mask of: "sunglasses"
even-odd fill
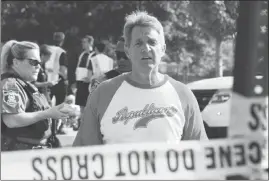
[[[33,59],[26,59],[29,60],[28,63],[33,66],[36,66],[41,65],[41,62],[37,60]]]
[[[116,51],[116,56],[119,61],[121,58],[122,58],[126,60],[128,60],[128,58],[125,53],[126,52],[122,52]]]

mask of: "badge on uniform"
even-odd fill
[[[14,108],[15,108],[18,103],[19,105],[19,95],[18,91],[11,90],[7,91],[8,90],[3,90],[3,101],[8,105]]]

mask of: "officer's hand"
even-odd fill
[[[64,112],[63,112],[60,110],[64,107],[64,103],[61,104],[56,106],[54,106],[47,110],[50,117],[50,118],[57,119],[65,119],[69,117],[68,113]]]

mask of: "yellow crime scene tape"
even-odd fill
[[[251,45],[256,46],[255,36],[248,36],[257,34],[259,27],[255,23],[258,16],[259,4],[253,1],[241,3],[239,20],[237,39],[241,39],[237,43],[236,55],[241,55],[236,58],[235,71],[236,85],[232,96],[231,119],[228,130],[228,139],[217,139],[206,141],[183,141],[177,144],[157,143],[129,144],[121,144],[67,148],[40,150],[1,152],[1,179],[6,180],[19,180],[23,179],[36,180],[77,180],[86,179],[90,180],[103,179],[128,180],[149,179],[164,180],[197,179],[201,180],[214,179],[234,179],[238,176],[242,176],[241,179],[245,179],[258,180],[256,179],[268,180],[268,172],[263,171],[268,168],[268,91],[265,92],[266,96],[255,97],[250,95],[252,88],[248,78],[255,74],[250,71],[255,58],[255,53],[251,53],[252,49],[256,51]],[[249,67],[248,72],[243,70],[242,67]],[[243,84],[239,84],[242,80],[244,80]],[[241,91],[241,86],[245,86]],[[240,76],[245,78],[241,80]],[[245,24],[250,26],[243,26]]]
[[[232,99],[231,112],[231,119],[228,130],[228,137],[233,138],[240,138],[238,137],[250,138],[254,137],[262,142],[261,148],[262,156],[262,169],[268,169],[268,96],[252,97],[246,97],[233,91]],[[268,179],[268,172],[267,174],[264,179]]]
[[[247,178],[251,178],[256,175],[255,179],[259,179],[261,169],[262,151],[261,153],[262,143],[257,139],[243,139],[225,139],[206,141],[183,141],[178,144],[155,143],[145,144],[130,144],[110,145],[72,148],[23,151],[18,151],[1,153],[1,179],[5,180],[10,179],[14,180],[19,179],[50,180],[68,180],[73,179],[77,180],[84,179],[94,180],[99,179],[173,179],[223,179],[233,175],[243,175]],[[14,172],[15,167],[17,171]]]
[[[262,97],[245,97],[239,94],[234,92],[232,96],[231,116],[231,120],[229,126],[228,132],[228,136],[232,138],[235,137],[256,137],[263,142],[263,154],[266,159],[264,159],[264,168],[268,168],[268,96]]]

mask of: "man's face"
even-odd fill
[[[117,64],[119,68],[119,69],[126,70],[126,69],[130,70],[132,65],[131,64],[130,60],[129,59],[126,55],[124,51],[116,51],[117,63]]]
[[[92,46],[88,40],[89,39],[83,38],[82,41],[82,46],[83,50],[90,50]]]
[[[132,63],[133,70],[138,72],[145,73],[150,72],[151,70],[159,65],[162,57],[164,56],[166,47],[163,41],[161,36],[154,28],[148,27],[143,27],[137,26],[133,28],[131,35],[131,41],[129,47],[126,47],[126,53],[129,57]]]

